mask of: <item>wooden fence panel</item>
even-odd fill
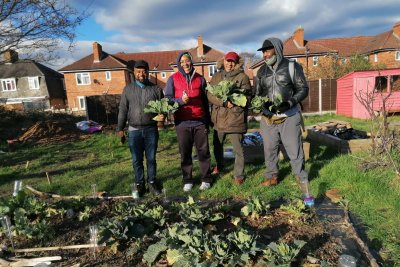
[[[103,124],[109,125],[113,124],[117,124],[118,118],[118,109],[121,95],[99,95],[95,96],[86,96],[86,107],[87,115],[88,119]]]

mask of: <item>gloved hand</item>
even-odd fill
[[[272,105],[273,107],[273,102],[272,101],[268,101],[264,103],[264,109],[268,109],[269,110]]]
[[[288,102],[282,102],[276,109],[279,113],[283,113],[290,109],[291,107],[290,103]]]

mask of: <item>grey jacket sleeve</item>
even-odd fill
[[[122,131],[125,127],[127,119],[127,114],[129,110],[129,103],[126,96],[127,87],[125,87],[121,96],[120,104],[119,105],[118,120],[117,131]]]

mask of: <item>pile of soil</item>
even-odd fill
[[[89,138],[90,134],[83,132],[77,128],[74,122],[70,121],[60,121],[49,120],[37,122],[25,131],[18,139],[19,142],[24,143],[47,144],[69,142],[77,140],[83,140]]]

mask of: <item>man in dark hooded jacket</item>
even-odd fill
[[[269,38],[264,41],[262,47],[257,50],[263,52],[264,63],[257,72],[256,81],[256,96],[268,96],[269,100],[266,104],[260,124],[264,145],[265,162],[267,169],[263,186],[275,186],[278,182],[278,154],[280,142],[282,143],[290,160],[292,170],[296,176],[298,183],[308,182],[308,174],[305,169],[305,159],[303,150],[301,129],[302,119],[299,106],[298,104],[308,96],[308,86],[301,66],[296,62],[291,62],[283,56],[283,46],[282,41],[276,38]],[[293,74],[291,76],[290,64],[293,64]]]
[[[188,52],[183,52],[178,55],[177,62],[178,71],[169,77],[165,90],[165,96],[179,104],[179,108],[174,114],[174,118],[181,157],[181,165],[184,187],[183,189],[186,193],[192,189],[194,182],[192,175],[192,150],[194,144],[196,148],[199,162],[202,183],[199,190],[205,190],[211,187],[212,180],[211,173],[209,144],[208,140],[209,110],[206,92],[206,82],[203,76],[202,76],[195,71],[191,54]]]

